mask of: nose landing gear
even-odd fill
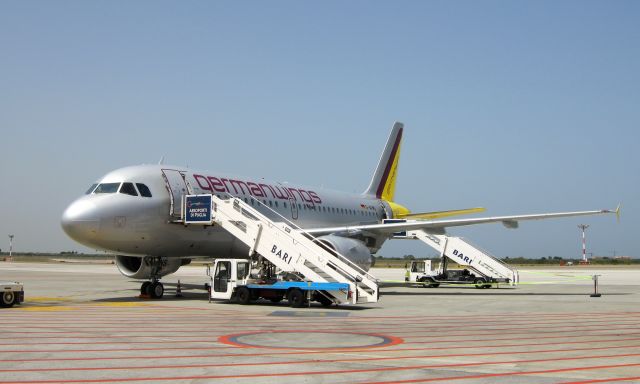
[[[146,295],[152,298],[157,299],[162,298],[164,293],[164,286],[159,280],[161,276],[159,272],[162,268],[166,266],[166,259],[159,257],[148,257],[150,256],[144,258],[143,262],[150,267],[151,271],[150,276],[151,281],[147,281],[142,283],[140,291],[142,295]]]
[[[140,291],[141,295],[146,295],[152,298],[157,299],[162,298],[164,293],[164,287],[162,283],[156,280],[154,281],[147,281],[142,283]]]

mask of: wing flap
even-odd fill
[[[484,212],[486,208],[479,207],[474,208],[470,208],[455,210],[439,211],[431,212],[417,213],[399,214],[397,218],[402,219],[414,219],[418,220],[423,219],[436,219],[453,216],[470,214]]]

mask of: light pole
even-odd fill
[[[14,235],[8,235],[10,240],[9,257],[9,261],[12,261],[12,251],[13,241]]]
[[[581,224],[577,226],[582,232],[582,260],[579,262],[582,264],[589,264],[589,262],[586,256],[586,241],[585,232],[589,225]]]

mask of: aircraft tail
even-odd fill
[[[365,195],[374,196],[389,202],[393,201],[395,191],[395,187],[403,129],[403,124],[399,122],[395,122],[392,129],[383,152],[369,186],[364,193]]]

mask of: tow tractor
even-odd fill
[[[276,303],[286,299],[291,307],[301,307],[309,305],[311,301],[316,301],[325,306],[350,302],[353,294],[349,284],[336,282],[316,282],[287,280],[296,276],[285,273],[276,273],[277,268],[265,260],[253,263],[248,260],[234,259],[216,259],[213,265],[214,275],[208,267],[207,274],[211,277],[210,294],[210,299],[227,300],[242,304],[248,304],[261,298]]]
[[[428,288],[438,288],[441,284],[456,285],[475,285],[476,288],[491,288],[493,284],[500,282],[496,279],[477,275],[467,269],[447,269],[447,258],[443,258],[440,267],[435,270],[431,270],[431,260],[413,260],[406,272],[405,277],[405,281],[411,283],[416,283]]]
[[[15,304],[21,304],[24,300],[24,289],[22,284],[17,282],[10,282],[0,281],[0,288],[1,292],[0,303],[0,307],[11,307]]]

